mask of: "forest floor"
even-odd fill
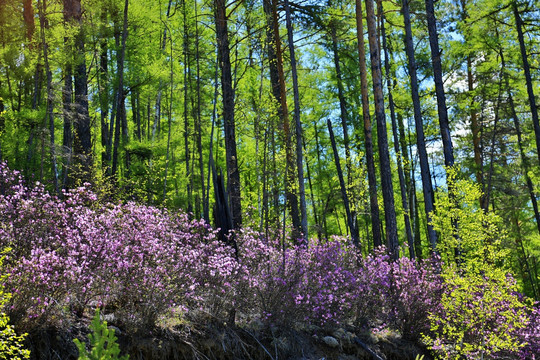
[[[402,339],[398,334],[390,332],[358,331],[351,327],[340,328],[329,330],[316,327],[305,328],[285,327],[269,327],[257,322],[244,325],[230,325],[210,321],[197,323],[192,322],[142,331],[129,335],[113,325],[108,326],[114,328],[123,354],[129,354],[130,360],[237,359],[246,359],[343,360],[383,359],[388,360],[414,360],[417,355],[424,355],[424,360],[431,359],[430,353],[419,344]],[[69,329],[45,328],[30,332],[26,342],[31,352],[31,359],[48,360],[77,360],[78,351],[73,342],[74,338],[87,341],[89,332],[88,326],[91,319],[83,319],[72,324]]]

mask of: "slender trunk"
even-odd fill
[[[384,64],[385,68],[388,97],[391,119],[394,147],[397,159],[398,175],[403,209],[405,230],[406,230],[407,242],[409,250],[409,255],[411,259],[415,259],[414,242],[410,221],[406,186],[405,181],[402,164],[402,160],[400,146],[395,110],[393,99],[392,90],[389,56],[384,20],[384,14],[382,4],[382,2],[379,2],[379,12],[381,19],[381,28],[383,45],[383,49],[385,60]]]
[[[102,168],[108,172],[110,164],[110,152],[107,152],[107,149],[109,141],[109,126],[107,121],[109,113],[109,97],[108,74],[108,59],[105,23],[107,20],[107,12],[104,8],[101,15],[102,27],[100,31],[102,40],[100,42],[100,61],[98,81],[99,85],[100,120],[101,128],[101,146],[105,149],[102,155]]]
[[[221,69],[221,80],[223,103],[223,112],[225,136],[226,157],[227,171],[227,187],[229,194],[233,223],[234,228],[239,228],[242,222],[240,177],[239,172],[236,145],[234,110],[234,90],[232,86],[232,78],[228,32],[227,25],[226,4],[226,0],[215,0],[215,14],[216,30],[218,49],[218,62]]]
[[[428,237],[433,250],[435,250],[437,242],[437,235],[431,224],[431,215],[434,209],[434,195],[431,180],[431,176],[428,157],[426,149],[422,115],[418,87],[418,82],[416,70],[416,66],[410,19],[409,5],[407,0],[402,0],[402,11],[404,19],[405,31],[405,41],[411,87],[411,94],[413,103],[415,126],[417,138],[416,142],[419,158],[424,198],[424,204],[428,227]]]
[[[382,240],[380,228],[379,208],[378,204],[376,175],[374,157],[371,122],[370,117],[369,100],[366,59],[362,18],[362,0],[356,0],[356,18],[360,73],[362,106],[366,155],[370,204],[371,222],[373,237],[373,246],[377,247],[382,245]]]
[[[348,227],[350,230],[351,238],[354,244],[359,247],[360,247],[358,230],[357,230],[350,210],[349,201],[346,189],[346,185],[344,179],[337,148],[333,130],[332,125],[330,119],[328,119],[327,123],[334,156],[334,160],[336,167],[337,172],[341,190],[342,198],[344,203],[347,220]]]
[[[522,59],[527,91],[531,113],[535,136],[537,150],[537,154],[540,164],[540,126],[538,112],[534,92],[532,79],[530,71],[530,67],[525,46],[523,30],[523,21],[520,15],[517,2],[513,0],[512,5],[518,35],[518,39],[520,47],[520,51]]]
[[[394,202],[392,178],[387,136],[386,121],[384,110],[384,98],[382,89],[383,85],[382,81],[381,62],[379,54],[379,39],[376,27],[376,20],[373,0],[366,0],[366,14],[371,64],[376,119],[381,179],[381,184],[385,214],[385,218],[386,234],[389,252],[394,259],[399,258],[399,243],[397,233],[397,226]]]
[[[78,27],[75,37],[74,60],[75,67],[74,76],[75,114],[73,123],[76,136],[73,138],[73,149],[81,168],[82,173],[76,175],[84,179],[91,173],[92,161],[92,147],[91,138],[90,119],[88,107],[88,100],[87,79],[85,57],[85,34],[82,26],[82,9],[80,0],[64,0],[64,17],[67,21],[72,22]]]
[[[199,167],[201,186],[203,210],[203,218],[209,223],[209,216],[208,207],[205,207],[206,199],[208,195],[205,190],[205,182],[204,163],[202,141],[202,130],[201,107],[201,84],[200,65],[199,38],[198,21],[199,23],[198,14],[198,8],[197,1],[194,2],[195,20],[195,46],[196,68],[196,90],[197,94],[196,117],[197,148],[199,159]]]
[[[170,66],[169,77],[169,85],[170,91],[169,98],[168,121],[168,129],[167,142],[166,157],[164,178],[163,191],[163,202],[165,202],[167,198],[167,185],[169,164],[170,148],[172,128],[172,113],[173,95],[174,91],[173,82],[174,77],[173,68],[174,63],[173,52],[173,42],[171,36],[170,45],[170,58],[169,62]],[[191,213],[191,209],[188,205],[188,214]],[[186,103],[183,104],[187,107]]]
[[[292,76],[293,81],[294,113],[296,136],[296,164],[298,175],[300,202],[300,208],[301,220],[300,222],[302,235],[307,243],[308,237],[307,214],[305,194],[305,188],[304,179],[302,141],[303,137],[302,130],[302,126],[300,118],[300,108],[298,82],[298,78],[293,37],[293,30],[289,4],[289,0],[284,0],[288,38]]]
[[[59,194],[58,178],[56,158],[55,147],[55,131],[53,111],[53,100],[52,77],[52,73],[49,65],[48,44],[45,38],[45,23],[46,1],[44,0],[40,9],[38,0],[38,6],[40,25],[40,30],[45,70],[47,77],[47,110],[46,117],[49,123],[50,142],[51,168],[55,193]],[[42,158],[44,153],[42,152]]]
[[[338,91],[338,97],[340,105],[341,121],[345,151],[345,156],[347,175],[347,188],[352,187],[352,169],[350,145],[350,141],[348,131],[349,118],[347,108],[347,103],[345,97],[345,91],[344,91],[338,46],[337,33],[335,24],[331,24],[331,32],[333,56],[334,64],[336,75]],[[359,240],[359,231],[357,221],[356,210],[351,209],[350,213],[352,220],[353,228],[349,229],[351,230],[352,238]]]
[[[437,103],[440,130],[442,138],[445,163],[447,167],[454,165],[453,144],[452,146],[451,135],[449,125],[447,108],[442,75],[441,52],[439,48],[437,27],[434,9],[434,0],[425,0],[427,19],[432,62]]]
[[[190,75],[191,71],[189,53],[189,44],[188,40],[189,38],[186,11],[186,4],[184,0],[183,5],[183,23],[184,39],[183,43],[184,67],[184,111],[183,115],[184,121],[184,146],[185,164],[187,184],[187,210],[189,214],[193,211],[192,194],[193,187],[192,186],[193,177],[190,168],[190,154],[189,133],[188,102],[189,95],[188,90],[191,76]],[[172,68],[171,70],[171,89],[172,87]],[[171,50],[171,57],[172,55],[172,48]]]
[[[272,87],[274,97],[278,103],[278,116],[281,121],[285,146],[286,157],[285,194],[291,217],[293,228],[292,239],[298,239],[301,235],[301,222],[299,214],[297,195],[294,190],[295,176],[295,167],[294,158],[292,147],[292,135],[290,130],[289,115],[286,94],[285,77],[283,67],[283,60],[279,29],[277,6],[277,0],[265,1],[265,12],[269,18],[268,21],[271,25],[272,33],[267,33],[268,49],[268,54],[270,62],[270,71]]]
[[[123,26],[121,43],[120,52],[117,58],[118,76],[117,103],[117,107],[116,122],[113,155],[112,176],[116,174],[118,166],[118,156],[120,137],[120,127],[125,117],[125,100],[123,80],[125,54],[127,34],[128,12],[129,0],[125,0],[123,18]]]
[[[529,263],[528,258],[523,242],[521,231],[521,227],[519,223],[518,215],[517,215],[515,210],[514,210],[512,218],[515,227],[516,233],[516,245],[521,251],[522,255],[520,259],[521,264],[524,264],[526,268],[526,272],[528,273],[528,279],[530,283],[533,294],[534,299],[538,301],[539,295],[537,289],[538,283],[534,280],[531,267]],[[524,274],[523,275],[523,281],[526,281]]]
[[[499,54],[501,58],[501,62],[504,80],[510,108],[511,115],[515,126],[519,149],[522,169],[522,172],[525,178],[527,187],[533,208],[535,220],[536,221],[538,233],[540,234],[540,216],[537,199],[531,177],[530,178],[529,171],[531,166],[523,145],[522,133],[520,124],[515,105],[511,91],[509,80],[506,71],[506,65],[502,49],[499,49]]]

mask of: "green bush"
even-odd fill
[[[26,334],[17,335],[12,325],[9,325],[9,318],[7,314],[2,311],[0,314],[0,360],[4,359],[7,360],[18,360],[29,359],[30,354],[29,350],[24,349],[23,344]],[[9,300],[12,294],[6,292],[2,284],[6,281],[7,275],[4,274],[0,276],[0,309],[2,309]],[[0,258],[0,270],[2,267],[4,257]]]

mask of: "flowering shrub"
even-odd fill
[[[438,307],[443,286],[442,278],[435,272],[438,262],[437,258],[419,264],[407,258],[401,258],[393,263],[384,248],[380,248],[363,260],[363,265],[358,271],[358,291],[357,302],[359,321],[373,325],[381,326],[375,322],[382,322],[382,326],[391,328],[400,331],[405,338],[418,339],[421,333],[429,329],[428,315]]]
[[[1,168],[0,173],[6,176],[4,195],[0,197],[0,245],[14,248],[5,262],[11,275],[7,284],[13,292],[12,310],[28,317],[46,317],[67,308],[80,317],[90,304],[113,308],[128,323],[150,325],[166,310],[172,307],[197,301],[203,293],[230,291],[231,286],[226,280],[235,270],[237,266],[229,248],[217,240],[215,232],[209,230],[202,222],[190,221],[186,214],[171,214],[165,210],[130,203],[113,205],[96,203],[96,197],[86,186],[64,193],[64,200],[48,195],[40,184],[28,189],[16,175]]]
[[[133,203],[101,203],[87,185],[63,193],[61,199],[47,193],[42,185],[26,187],[18,174],[0,163],[0,247],[12,247],[4,265],[11,276],[6,280],[7,289],[14,295],[10,301],[12,320],[39,318],[39,323],[84,315],[97,306],[115,314],[115,319],[128,329],[153,326],[159,317],[181,312],[206,313],[222,322],[236,312],[247,318],[258,318],[267,324],[286,325],[305,323],[329,328],[354,323],[382,330],[397,330],[406,338],[417,340],[423,333],[429,345],[443,357],[509,354],[528,359],[539,350],[539,308],[528,309],[517,294],[514,280],[494,267],[479,266],[477,259],[488,254],[489,263],[495,263],[501,258],[496,241],[487,227],[469,233],[481,236],[485,245],[476,250],[471,239],[462,236],[462,248],[467,250],[461,261],[461,271],[451,268],[453,244],[444,243],[441,252],[448,263],[442,265],[438,257],[420,264],[405,257],[393,262],[382,247],[363,259],[347,238],[335,237],[326,242],[314,240],[304,244],[286,245],[249,229],[241,229],[234,234],[238,247],[238,261],[232,249],[217,238],[217,233],[201,221],[192,220],[185,214]],[[434,220],[446,221],[441,210]],[[454,241],[456,237],[440,237],[448,242]]]
[[[540,355],[540,302],[536,302],[530,310],[529,318],[529,322],[526,327],[521,330],[521,337],[525,342],[525,346],[521,348],[518,355],[520,360],[535,360],[540,358],[539,353]]]

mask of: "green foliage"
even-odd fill
[[[11,360],[18,360],[29,359],[30,351],[23,348],[23,343],[27,334],[17,335],[12,325],[9,325],[9,318],[7,314],[3,312],[0,312],[0,359]],[[11,294],[5,292],[3,285],[0,285],[0,308],[3,308],[10,298]],[[0,284],[3,284],[7,276],[3,274],[0,278]],[[0,258],[0,267],[1,269],[4,257]]]
[[[515,281],[508,271],[505,262],[508,252],[501,247],[501,241],[506,236],[502,228],[500,218],[492,213],[487,213],[478,207],[478,200],[482,195],[479,186],[468,180],[457,180],[455,169],[448,169],[448,185],[453,195],[441,194],[436,206],[436,212],[433,216],[433,225],[440,235],[438,249],[443,260],[442,273],[446,289],[442,297],[440,306],[430,315],[431,333],[423,337],[431,349],[444,359],[482,358],[501,351],[515,352],[524,345],[519,333],[528,323],[526,304],[519,298]]]
[[[119,356],[120,352],[119,346],[116,342],[117,338],[114,334],[114,329],[108,329],[106,321],[101,322],[99,308],[97,311],[89,328],[94,332],[89,335],[91,349],[89,353],[87,350],[85,344],[76,339],[74,341],[79,351],[79,360],[127,360],[130,356]]]
[[[436,210],[432,215],[432,223],[434,228],[439,234],[439,241],[437,248],[444,263],[448,266],[459,263],[460,269],[464,272],[476,272],[490,269],[495,265],[504,265],[508,256],[508,251],[503,248],[502,244],[507,235],[502,225],[501,218],[493,212],[484,212],[478,205],[479,199],[483,196],[479,185],[470,180],[457,178],[457,171],[453,168],[448,168],[447,173],[448,188],[452,190],[452,196],[447,192],[439,194],[436,203]]]

